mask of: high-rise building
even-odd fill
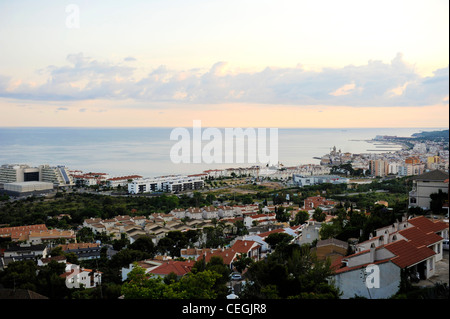
[[[373,176],[383,177],[389,174],[389,164],[387,161],[381,160],[370,160],[369,166],[371,173],[372,177]]]
[[[41,165],[38,167],[31,167],[25,164],[5,164],[0,167],[0,183],[4,184],[6,183],[29,182],[36,181],[47,182],[55,184],[59,186],[69,186],[74,185],[73,179],[68,173],[64,166],[60,166],[52,167],[48,165]]]
[[[29,166],[25,164],[5,164],[0,167],[0,183],[10,183],[19,182],[36,181],[40,181],[40,173],[39,168],[34,168]]]
[[[41,174],[40,181],[47,182],[51,182],[60,186],[70,186],[74,185],[74,182],[72,176],[68,174],[67,170],[64,166],[60,166],[52,167],[48,165],[40,165],[39,168]]]

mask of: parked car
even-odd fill
[[[446,238],[443,242],[443,249],[445,250],[449,250],[449,240],[447,239]]]
[[[238,273],[233,273],[231,276],[231,280],[237,280],[237,281],[242,279],[242,276]]]

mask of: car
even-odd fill
[[[242,279],[242,276],[238,273],[233,273],[231,276],[231,280],[237,280],[237,281]]]
[[[449,240],[447,239],[446,238],[443,242],[443,249],[445,250],[449,250]]]

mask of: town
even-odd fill
[[[190,175],[144,177],[139,175],[113,176],[103,172],[86,172],[61,166],[41,165],[34,168],[26,164],[4,164],[0,166],[0,298],[101,299],[182,299],[319,298],[338,299],[365,298],[370,299],[448,297],[448,170],[449,156],[448,139],[420,134],[411,138],[378,136],[369,143],[385,145],[401,145],[401,150],[376,153],[352,154],[332,147],[329,153],[320,158],[320,164],[309,164],[287,167],[282,164],[208,170]]]

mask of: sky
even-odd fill
[[[202,120],[202,126],[219,127],[298,127],[302,128],[369,127],[449,127],[449,4],[448,0],[332,1],[244,0],[210,1],[190,0],[141,1],[23,0],[0,0],[0,126],[149,127],[191,127],[194,120]]]

